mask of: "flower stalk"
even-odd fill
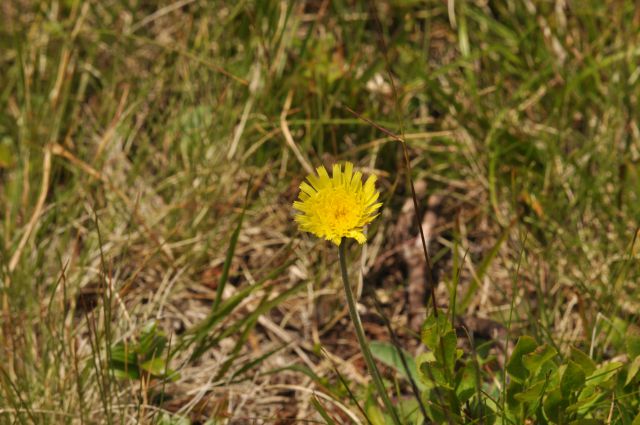
[[[369,372],[373,379],[376,388],[382,399],[386,409],[390,415],[395,425],[401,425],[396,411],[386,391],[379,371],[374,360],[368,344],[356,305],[355,299],[349,282],[346,262],[345,247],[346,238],[342,238],[339,248],[339,257],[343,284],[351,320],[354,325],[358,342],[361,348]]]

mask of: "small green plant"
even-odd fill
[[[461,367],[457,367],[457,362],[463,358],[463,351],[457,348],[457,336],[446,316],[441,314],[429,316],[423,328],[422,340],[429,350],[417,358],[418,376],[427,389],[423,393],[423,399],[426,405],[429,416],[441,422],[460,423],[464,415],[463,406],[469,407],[469,402],[475,391],[477,377],[473,365],[469,361]]]
[[[112,345],[109,351],[109,366],[114,375],[119,378],[140,379],[144,377],[157,378],[162,378],[174,380],[179,377],[178,373],[172,370],[168,366],[168,340],[166,336],[157,326],[155,322],[150,322],[143,329],[140,336],[136,341],[127,343],[122,341]]]
[[[492,424],[610,424],[633,425],[640,424],[638,382],[638,371],[640,367],[640,339],[635,330],[630,328],[626,335],[628,362],[616,361],[597,363],[588,355],[576,347],[571,347],[569,353],[564,355],[548,344],[538,344],[531,336],[523,336],[519,338],[502,374],[507,387],[500,392],[495,385],[488,384],[496,381],[490,372],[479,366],[483,359],[457,347],[457,336],[446,315],[432,316],[427,317],[422,334],[422,341],[429,350],[416,358],[417,374],[424,389],[422,399],[428,413],[428,420],[438,423],[461,424],[477,423]]]

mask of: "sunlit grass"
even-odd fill
[[[288,420],[348,421],[376,411],[362,359],[348,324],[335,248],[297,232],[290,207],[309,168],[350,161],[377,178],[384,210],[367,231],[368,245],[347,255],[356,272],[352,278],[368,337],[381,343],[396,338],[412,356],[422,352],[412,318],[426,318],[429,289],[406,173],[411,168],[434,269],[437,303],[468,328],[477,357],[490,376],[481,388],[495,398],[503,394],[505,354],[524,333],[566,355],[574,344],[600,362],[624,358],[624,331],[638,319],[638,221],[640,217],[640,132],[638,128],[639,7],[632,1],[536,2],[521,0],[489,2],[395,1],[369,2],[207,2],[198,0],[138,5],[113,2],[6,2],[0,15],[0,423],[154,423],[180,417],[216,423],[284,423]],[[400,366],[382,371],[395,402],[416,402]],[[406,141],[409,169],[398,138]]]

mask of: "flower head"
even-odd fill
[[[376,176],[372,175],[362,185],[362,173],[358,171],[353,173],[353,163],[345,162],[343,171],[341,165],[333,165],[333,174],[330,178],[324,166],[317,167],[317,175],[307,175],[307,181],[300,184],[301,191],[298,200],[293,203],[293,207],[301,213],[294,217],[300,229],[311,233],[339,245],[343,237],[354,238],[361,244],[365,242],[366,238],[363,232],[363,227],[369,223],[378,215],[377,211],[382,204],[376,202],[380,194],[375,187]]]

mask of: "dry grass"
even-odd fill
[[[314,396],[340,422],[367,423],[339,379],[339,372],[362,405],[371,402],[367,377],[341,295],[336,250],[295,230],[290,207],[300,182],[312,166],[349,159],[379,178],[385,208],[363,250],[352,246],[350,263],[370,339],[390,340],[373,298],[411,355],[424,350],[416,335],[428,306],[425,269],[399,144],[376,125],[406,139],[435,271],[438,305],[450,309],[456,292],[456,315],[480,340],[497,340],[491,369],[497,378],[504,358],[503,341],[527,332],[564,350],[575,343],[602,359],[618,356],[613,329],[638,320],[638,246],[640,133],[638,129],[638,5],[631,1],[548,2],[448,2],[380,2],[377,10],[382,30],[364,2],[209,2],[190,0],[160,5],[86,1],[45,3],[21,1],[3,2],[0,32],[0,234],[2,311],[0,347],[0,423],[176,423],[180,415],[198,423],[324,423],[311,402]],[[147,374],[136,380],[115,377],[109,347],[136,345],[146,325],[154,321],[169,339],[169,348],[162,352],[179,375],[174,381]],[[238,295],[238,304],[199,334],[193,331],[215,315],[216,290],[225,283],[221,306]],[[388,368],[385,375],[399,384],[399,398],[411,398],[409,387]],[[242,215],[237,245],[231,241]]]

